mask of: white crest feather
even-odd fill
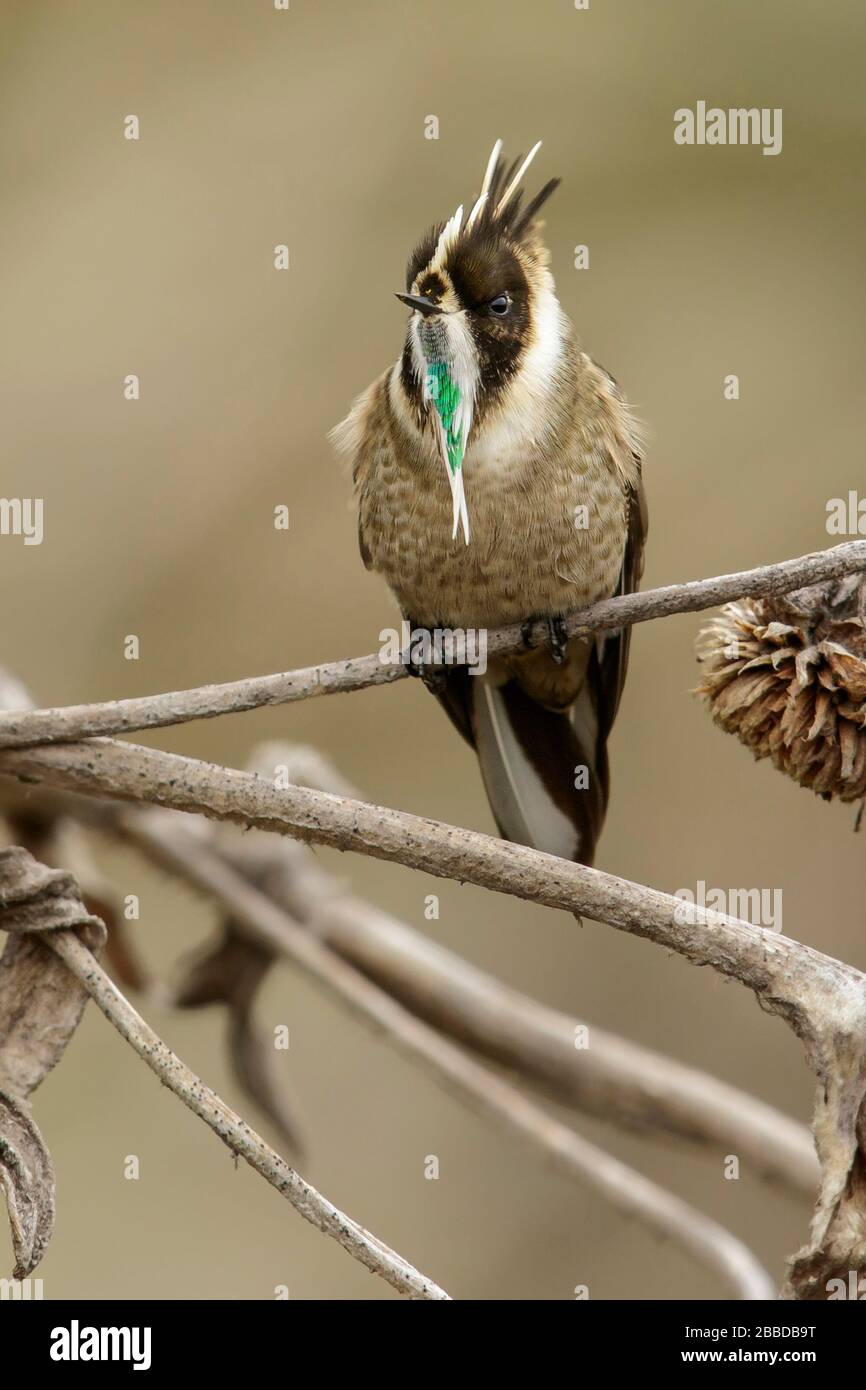
[[[482,194],[487,194],[489,191],[497,161],[501,152],[503,143],[501,139],[497,139],[494,145],[486,167],[481,189]]]
[[[488,192],[482,192],[473,207],[467,220],[465,227],[466,232],[470,231],[476,219],[487,200],[488,196]]]
[[[432,259],[429,268],[435,270],[441,267],[449,249],[460,233],[463,215],[463,205],[461,204],[451,218],[446,223],[441,233]]]
[[[493,175],[502,147],[502,139],[497,139],[488,160],[479,197],[474,206],[467,221],[465,230],[469,231],[473,225],[489,195],[489,191]]]
[[[520,183],[523,177],[541,146],[542,142],[538,141],[526,157],[497,205],[494,215],[498,217],[507,205]]]

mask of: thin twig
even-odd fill
[[[119,824],[120,833],[219,904],[257,940],[283,954],[385,1036],[412,1060],[421,1061],[436,1080],[443,1081],[476,1111],[538,1147],[560,1172],[604,1196],[616,1209],[676,1244],[724,1279],[740,1300],[774,1299],[776,1286],[746,1245],[725,1228],[567,1127],[504,1080],[415,1016],[290,917],[288,913],[223,860],[211,845],[182,833],[163,819],[131,817]]]
[[[70,931],[57,931],[44,934],[45,944],[55,951],[88,992],[101,1011],[167,1087],[213,1130],[221,1140],[283,1195],[305,1219],[321,1231],[329,1235],[373,1273],[378,1274],[401,1293],[419,1300],[447,1300],[449,1295],[383,1243],[335,1207],[293,1169],[177,1057],[126,1000],[82,942]]]
[[[0,713],[0,748],[22,747],[162,727],[273,705],[281,705],[316,696],[358,690],[403,679],[407,673],[406,667],[373,654],[296,670],[185,690],[95,704]],[[609,630],[690,611],[700,611],[743,596],[759,597],[788,591],[866,569],[866,541],[851,541],[827,550],[746,571],[606,599],[566,616],[566,627],[570,635]],[[520,624],[489,631],[486,648],[490,656],[518,649],[526,639]],[[544,624],[538,622],[529,634],[532,641],[544,641]]]

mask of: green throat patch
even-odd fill
[[[465,450],[462,425],[458,433],[454,428],[454,417],[461,400],[461,394],[451,375],[448,364],[444,362],[428,363],[426,377],[427,389],[441,421],[444,430],[448,463],[453,475],[460,468]]]

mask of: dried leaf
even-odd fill
[[[68,817],[56,815],[48,809],[12,803],[4,808],[5,817],[16,841],[43,864],[63,868],[72,873],[81,889],[81,895],[88,912],[100,919],[108,930],[105,953],[112,975],[128,988],[145,993],[152,985],[152,979],[145,968],[133,943],[114,888],[99,871],[93,859],[85,831]]]
[[[228,1009],[228,1050],[233,1072],[239,1084],[275,1126],[296,1159],[303,1153],[298,1126],[284,1089],[275,1073],[273,1042],[254,1026],[253,1003],[259,988],[275,960],[275,953],[240,933],[230,920],[223,926],[218,940],[192,961],[171,999],[180,1007],[198,1007],[219,1003]]]
[[[229,1022],[229,1053],[236,1080],[281,1135],[292,1157],[298,1162],[305,1156],[305,1150],[296,1115],[274,1065],[275,1052],[272,1039],[254,1027],[251,1011],[235,1010],[231,1012]]]
[[[39,1263],[53,1233],[55,1215],[54,1194],[55,1187],[53,1166],[48,1151],[24,1101],[18,1100],[0,1091],[0,1185],[5,1195],[11,1230],[15,1264],[12,1277],[19,1280],[27,1277]]]
[[[77,930],[93,951],[98,951],[105,938],[105,926],[86,910],[72,875],[42,866],[21,846],[0,850],[0,930],[10,933],[0,960],[0,1183],[6,1196],[16,1262],[15,1277],[24,1278],[38,1263],[50,1239],[54,1220],[54,1174],[49,1154],[30,1113],[28,1097],[58,1061],[79,1023],[88,995],[59,959],[37,939],[43,930]]]

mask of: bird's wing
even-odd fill
[[[631,628],[602,633],[589,641],[571,639],[566,666],[558,666],[544,647],[509,659],[504,680],[501,663],[484,676],[472,676],[464,669],[449,671],[437,696],[456,727],[476,749],[488,797],[501,834],[508,839],[586,863],[592,863],[605,816],[609,790],[607,742],[616,715],[626,674]],[[642,574],[647,522],[646,502],[639,467],[626,491],[627,535],[619,578],[613,593],[633,592]],[[580,768],[587,768],[586,785],[581,782]]]
[[[387,412],[387,371],[356,398],[347,417],[330,432],[329,438],[340,461],[350,470],[358,505],[358,532],[359,548],[365,568],[374,568],[370,537],[371,528],[376,524],[376,492],[373,484],[377,463],[381,463],[381,452],[389,447],[385,419]]]
[[[589,677],[596,680],[598,691],[599,738],[606,741],[617,713],[626,675],[630,644],[631,626],[600,635],[595,645],[594,658],[597,674],[593,677],[591,660]],[[628,489],[626,498],[627,516],[627,536],[622,565],[615,594],[620,595],[636,591],[643,572],[645,547],[648,525],[647,505],[642,479],[638,470],[636,485]]]

